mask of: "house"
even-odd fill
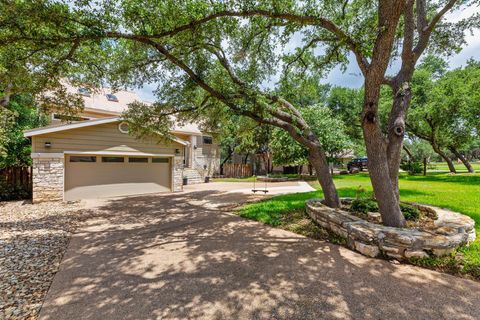
[[[130,195],[148,193],[181,191],[184,183],[200,183],[218,171],[220,159],[219,149],[212,136],[202,132],[196,124],[176,125],[171,131],[172,137],[167,141],[165,137],[155,136],[139,140],[130,134],[127,122],[121,120],[121,113],[128,108],[128,104],[140,100],[137,94],[128,91],[112,92],[106,87],[92,93],[89,89],[67,86],[68,91],[80,94],[83,98],[85,107],[83,111],[74,117],[62,115],[61,110],[51,113],[51,125],[26,131],[23,136],[30,138],[32,143],[33,181],[33,201],[72,200]]]

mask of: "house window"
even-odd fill
[[[96,162],[96,156],[70,156],[70,162]]]
[[[106,94],[107,100],[110,101],[115,102],[119,102],[118,97],[113,94],[109,93],[111,94]]]
[[[152,158],[152,163],[169,163],[169,159],[167,158]]]
[[[213,142],[213,138],[209,136],[203,136],[203,144],[212,144]]]
[[[118,128],[120,132],[125,134],[129,133],[129,126],[127,122],[121,122],[120,124],[119,122]]]
[[[124,161],[124,157],[102,157],[102,162],[107,163],[123,163]]]
[[[87,88],[79,88],[78,91],[79,94],[84,96],[89,97],[91,96],[91,90]]]
[[[146,157],[129,157],[129,160],[127,160],[131,163],[148,163],[148,158]]]

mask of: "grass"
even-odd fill
[[[428,166],[427,170],[433,170],[444,171],[448,172],[449,171],[448,166],[446,162],[433,162]],[[454,166],[458,173],[459,172],[467,172],[467,170],[465,166],[461,163],[454,162]],[[471,164],[475,171],[480,171],[480,162],[472,162]]]
[[[248,177],[242,178],[213,178],[212,181],[215,182],[252,182],[256,179],[252,176]]]
[[[405,201],[412,201],[450,209],[467,215],[473,218],[476,223],[477,240],[468,246],[459,249],[457,255],[443,258],[432,258],[411,260],[413,264],[457,274],[468,275],[480,280],[480,227],[480,174],[466,174],[448,175],[444,173],[431,173],[426,176],[409,176],[403,173],[400,178],[401,199]],[[307,235],[313,228],[301,219],[308,219],[304,211],[304,201],[311,198],[322,198],[321,190],[306,193],[285,195],[271,198],[265,201],[247,205],[240,209],[241,216],[295,232]],[[355,197],[360,190],[367,196],[373,192],[367,172],[355,175],[341,175],[333,177],[336,184],[340,197]],[[320,238],[338,242],[333,236],[322,231]],[[316,189],[320,189],[317,180],[310,184]],[[304,225],[304,229],[297,227],[294,231],[296,222]]]
[[[255,179],[254,175],[249,177],[239,178],[216,178],[212,179],[212,181],[217,182],[253,182]],[[267,176],[270,178],[281,178],[298,179],[302,178],[302,176],[298,174],[292,174],[272,173]],[[313,176],[311,178],[307,175],[308,176],[303,176],[303,179],[309,180],[314,179],[316,178]]]

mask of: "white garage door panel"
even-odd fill
[[[171,180],[170,167],[169,163],[102,163],[100,156],[95,163],[70,162],[66,156],[65,184],[65,200],[75,200],[93,198],[98,198],[139,194],[146,193],[167,192],[171,192]]]

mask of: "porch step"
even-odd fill
[[[188,184],[194,184],[203,183],[204,181],[204,179],[198,170],[194,169],[184,169],[183,173],[183,177],[188,179]]]

